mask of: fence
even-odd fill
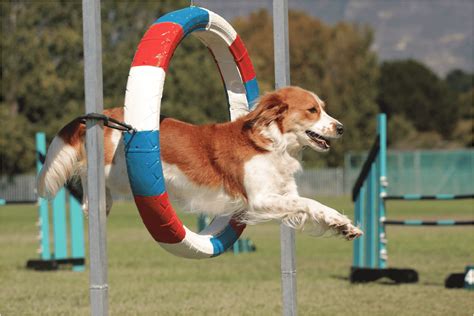
[[[446,194],[472,194],[474,190],[474,152],[473,148],[464,150],[448,150],[388,151],[387,158],[387,177],[390,182],[388,189],[388,195],[402,195],[409,192],[415,194],[427,195]],[[349,192],[360,171],[360,169],[367,157],[367,153],[350,153],[345,156],[345,192]]]
[[[309,169],[297,175],[297,179],[299,190],[301,195],[309,197],[320,196],[337,196],[344,195],[344,173],[342,168],[329,168],[325,169]],[[0,177],[0,198],[10,202],[29,201],[36,201],[35,185],[36,175],[18,175],[9,179],[5,177]],[[115,195],[113,200],[129,200],[132,196],[120,195]]]
[[[0,199],[12,202],[34,202],[37,200],[36,193],[36,176],[34,175],[24,174],[26,175],[18,175],[11,178],[5,177],[0,177]]]
[[[324,196],[341,196],[345,194],[344,187],[344,170],[341,168],[325,168],[323,169],[307,169],[297,175],[297,181],[299,193],[303,196],[307,197]]]
[[[474,150],[434,150],[412,151],[389,151],[387,157],[387,171],[390,182],[389,195],[400,195],[408,192],[423,195],[450,193],[457,194],[469,194],[474,192]],[[307,169],[297,175],[297,181],[300,194],[307,197],[324,196],[336,196],[349,195],[363,163],[368,155],[365,151],[360,153],[350,153],[345,156],[345,168]],[[19,175],[9,179],[5,177],[0,177],[0,198],[9,201],[36,201],[35,175]],[[130,196],[113,196],[117,200],[124,200],[132,198]]]

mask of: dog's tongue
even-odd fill
[[[330,148],[330,141],[322,138],[323,137],[319,137],[315,140],[325,148]]]
[[[330,147],[330,142],[329,140],[324,138],[320,135],[311,131],[310,131],[305,132],[309,135],[312,140],[325,149],[331,148]]]

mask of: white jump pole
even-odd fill
[[[91,315],[108,315],[107,256],[106,249],[106,225],[104,163],[103,140],[103,123],[98,120],[87,120],[86,129],[87,173],[87,190],[89,213],[90,293]],[[83,18],[85,100],[86,113],[102,113],[103,109],[102,57],[101,38],[101,19],[100,0],[82,0]]]
[[[275,87],[276,89],[290,85],[289,49],[288,26],[288,0],[273,0],[273,27],[274,49],[275,81]],[[282,314],[286,316],[293,316],[297,315],[296,295],[296,274],[295,251],[295,233],[293,229],[281,223],[280,229],[281,255],[281,275],[282,297]]]

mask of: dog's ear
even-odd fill
[[[276,122],[281,132],[283,132],[283,124],[282,124],[285,113],[288,111],[288,105],[283,101],[281,96],[276,92],[272,92],[266,94],[260,98],[256,109],[252,111],[246,116],[245,123],[245,128],[254,130],[260,128],[269,126],[272,122]]]

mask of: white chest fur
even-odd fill
[[[165,163],[163,163],[163,170],[165,177],[166,185],[168,193],[172,202],[176,202],[187,211],[218,215],[229,214],[239,211],[245,208],[243,200],[233,198],[227,194],[222,187],[217,189],[198,185],[190,181],[183,172],[181,172],[177,166]]]
[[[271,152],[269,153],[255,156],[245,164],[245,172],[244,183],[249,201],[256,199],[259,195],[276,194],[282,195],[297,194],[297,188],[294,176],[295,173],[301,169],[301,166],[298,160],[286,153]]]

